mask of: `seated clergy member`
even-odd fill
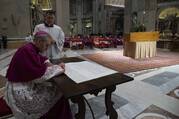
[[[8,69],[6,76],[8,80],[7,82],[6,89],[5,99],[7,103],[11,109],[16,119],[68,119],[72,119],[72,116],[68,101],[65,100],[54,81],[49,79],[55,75],[62,73],[64,73],[65,69],[64,64],[55,65],[51,64],[47,58],[39,54],[40,53],[46,50],[52,41],[52,37],[47,33],[43,31],[38,31],[34,36],[34,41],[25,45],[18,49],[13,57]]]

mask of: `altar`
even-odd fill
[[[136,59],[148,58],[156,56],[157,48],[156,49],[157,44],[158,43],[156,43],[159,38],[159,33],[157,32],[133,32],[129,34],[125,34],[124,41],[124,56],[126,56]]]

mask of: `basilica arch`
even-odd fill
[[[157,26],[156,26],[159,31],[164,34],[168,34],[166,35],[171,36],[173,35],[179,31],[179,7],[175,6],[170,6],[166,7],[163,7],[158,9],[156,18],[157,22]]]

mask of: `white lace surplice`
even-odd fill
[[[48,67],[44,75],[39,79],[34,80],[29,82],[19,83],[15,83],[7,82],[6,89],[5,99],[8,104],[12,110],[14,115],[16,119],[37,119],[39,118],[47,112],[54,106],[57,101],[61,98],[62,94],[59,90],[55,82],[51,81],[46,81],[56,75],[60,74],[62,70],[58,65],[56,65]]]

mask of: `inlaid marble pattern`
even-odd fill
[[[149,83],[156,86],[159,86],[163,84],[168,82],[169,81],[170,81],[178,76],[179,76],[179,74],[171,72],[166,72],[168,71],[161,73],[145,79],[143,81],[147,83]]]
[[[98,119],[102,117],[104,115],[105,115],[106,110],[105,110],[106,108],[104,103],[105,95],[101,95],[97,97],[95,97],[88,99],[88,101],[94,113],[96,119]],[[121,97],[117,95],[113,94],[112,96],[112,100],[114,103],[114,107],[116,110],[125,105],[129,102],[128,101]],[[89,108],[87,104],[86,106],[87,107],[86,114],[86,119],[92,119],[92,116]],[[74,114],[77,110],[77,107],[74,105],[70,106],[72,107],[72,111]]]
[[[171,113],[164,110],[154,105],[152,105],[146,109],[135,117],[132,119],[179,119],[179,117],[172,114]]]
[[[175,98],[179,100],[179,86],[167,94],[168,95]]]

